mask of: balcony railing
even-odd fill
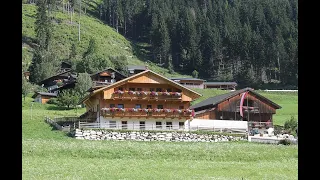
[[[254,128],[266,128],[273,127],[273,123],[271,122],[261,122],[249,121],[248,124],[249,127]]]
[[[112,99],[122,99],[141,100],[176,100],[181,101],[182,99],[182,93],[178,92],[163,92],[145,91],[121,91],[117,90],[119,91],[115,91],[112,96]]]
[[[143,117],[148,118],[146,117],[161,118],[179,118],[190,117],[194,114],[192,110],[186,109],[145,109],[125,108],[102,108],[101,110],[101,114],[102,116],[111,117]]]
[[[111,83],[111,82],[97,81],[93,81],[93,86],[99,86],[110,85]]]
[[[259,107],[244,106],[242,106],[244,112],[248,112],[248,111],[252,113],[259,113]],[[236,112],[240,112],[240,106],[237,106],[237,108]]]
[[[95,129],[97,128],[102,129],[119,130],[117,129],[128,130],[145,130],[164,131],[162,130],[170,131],[170,130],[174,131],[178,130],[182,131],[185,130],[186,127],[183,125],[159,125],[151,124],[145,125],[137,123],[120,124],[112,123],[95,123],[79,122],[79,128]]]

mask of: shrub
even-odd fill
[[[292,135],[296,136],[296,132],[298,125],[298,123],[294,116],[291,116],[290,120],[287,120],[284,124],[284,129],[288,134],[292,134]]]
[[[48,104],[52,104],[57,105],[58,103],[57,98],[52,98],[48,100],[47,103]]]
[[[282,134],[284,131],[284,127],[279,125],[274,125],[274,133],[275,135],[280,134]]]
[[[291,141],[288,139],[283,139],[281,140],[280,140],[278,144],[289,145],[291,145]]]

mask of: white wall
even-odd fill
[[[248,129],[248,126],[247,121],[243,121],[227,120],[215,120],[197,119],[190,120],[190,129],[195,129],[200,128],[198,129],[205,128],[211,129],[218,128],[216,129],[222,128],[222,129],[226,128],[231,129]],[[187,121],[186,124],[189,123],[189,121]]]
[[[147,118],[149,119],[142,118],[138,119],[132,118],[126,118],[128,117],[122,118],[116,118],[108,117],[104,118],[103,116],[100,116],[100,126],[102,128],[110,128],[109,125],[110,121],[116,121],[116,129],[122,129],[122,121],[127,121],[127,129],[133,130],[134,129],[139,130],[140,128],[140,121],[145,121],[145,128],[148,130],[156,129],[156,122],[161,122],[162,128],[163,129],[165,130],[167,128],[166,126],[166,122],[172,122],[172,129],[179,129],[179,122],[185,122],[185,121],[186,120],[176,119],[163,119]],[[98,118],[96,122],[99,122],[99,120]],[[185,123],[185,127],[187,124]]]

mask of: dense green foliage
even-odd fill
[[[74,89],[78,94],[80,99],[84,97],[84,96],[88,94],[87,91],[88,89],[92,87],[93,83],[91,78],[89,74],[87,73],[79,73],[77,77],[77,79],[76,84]]]
[[[50,104],[46,104],[34,103],[31,111],[31,104],[32,98],[26,96],[26,100],[22,104],[22,179],[185,179],[288,179],[293,180],[298,178],[298,145],[284,146],[243,142],[219,142],[215,143],[197,142],[193,143],[187,142],[144,142],[122,141],[101,141],[79,140],[69,137],[63,132],[55,130],[48,124],[44,120],[44,116],[52,117],[67,116],[77,116],[85,112],[85,108],[74,109],[66,110]]]
[[[78,98],[80,97],[79,93],[72,89],[67,89],[65,90],[61,90],[63,91],[59,93],[57,99],[57,105],[61,107],[67,107],[69,109],[71,107],[75,108],[77,106],[80,99]]]
[[[284,128],[287,132],[288,133],[296,136],[296,131],[298,127],[298,122],[293,115],[291,118],[284,123]]]
[[[134,1],[116,0],[104,0],[99,11],[102,15],[98,17],[112,27],[116,28],[118,32],[131,39],[138,41],[152,42],[152,60],[167,67],[172,63],[173,70],[190,73],[195,69],[200,73],[199,77],[223,81],[234,80],[239,81],[240,87],[249,84],[253,87],[260,87],[263,83],[280,82],[285,85],[297,86],[298,72],[298,4],[298,0],[269,0],[265,1],[253,0],[192,0],[188,1],[182,0],[138,0]]]

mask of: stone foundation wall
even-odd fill
[[[239,141],[243,140],[247,141],[247,137],[244,135],[241,137],[229,135],[223,135],[201,134],[197,134],[186,132],[141,132],[137,131],[127,132],[119,132],[107,130],[85,130],[77,129],[70,134],[77,139],[98,140],[123,140],[146,141],[173,141],[178,142],[182,141],[187,142],[209,142],[232,141]]]

